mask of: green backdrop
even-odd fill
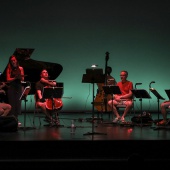
[[[0,7],[1,34],[0,39],[0,55],[1,59],[0,66],[2,73],[7,64],[9,56],[14,52],[16,48],[34,48],[35,50],[31,56],[32,59],[43,61],[58,63],[63,66],[63,70],[57,79],[58,82],[64,82],[63,111],[89,111],[92,107],[92,84],[86,83],[82,83],[82,76],[85,72],[86,68],[89,68],[93,64],[97,64],[99,68],[105,69],[105,61],[106,52],[109,52],[109,56],[108,65],[112,67],[112,74],[118,82],[120,79],[119,75],[121,70],[126,70],[130,73],[128,79],[135,83],[143,83],[136,88],[146,89],[150,94],[152,99],[143,99],[143,110],[149,111],[153,110],[157,111],[158,105],[157,99],[149,90],[149,82],[156,81],[152,86],[167,100],[168,98],[164,90],[170,88],[169,74],[170,36],[169,30],[170,26],[169,21],[170,17],[168,1],[134,1],[136,2],[105,0],[85,0],[81,1],[75,0],[70,1],[66,0],[59,1],[53,0],[21,0],[12,1],[8,0],[2,0]],[[33,96],[29,95],[27,105],[28,110],[33,108],[34,104]],[[136,101],[136,110],[140,109],[140,103],[138,99]],[[97,88],[95,87],[95,93]]]

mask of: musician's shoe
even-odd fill
[[[21,122],[18,121],[18,127],[20,127],[22,125]]]
[[[55,119],[55,124],[58,126],[60,126],[60,123],[58,119],[56,121]]]
[[[49,123],[50,121],[51,123],[51,119],[50,118],[46,116],[44,120],[45,121]]]
[[[120,118],[116,117],[112,122],[114,123],[118,123],[120,120]]]
[[[167,125],[168,122],[165,120],[163,120],[159,122],[158,121],[156,125],[160,125],[163,126]]]
[[[120,121],[121,123],[125,123],[125,118],[123,117],[121,117]]]
[[[50,122],[49,123],[50,128],[51,127],[55,125],[56,124],[52,121]]]

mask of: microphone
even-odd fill
[[[135,88],[136,90],[136,85],[141,85],[143,83],[137,83],[135,84]]]
[[[154,83],[155,83],[155,81],[151,81],[149,85],[149,88],[151,88],[151,84]]]

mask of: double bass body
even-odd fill
[[[98,91],[94,100],[94,107],[99,111],[104,112],[108,111],[112,111],[110,107],[107,105],[107,101],[111,99],[112,96],[110,94],[108,95],[105,94],[103,88],[101,87],[105,84],[101,83],[96,84],[98,85]]]

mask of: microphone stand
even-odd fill
[[[162,100],[166,100],[155,90],[157,89],[151,88],[150,87],[150,91],[157,97],[158,107],[158,112],[157,110],[158,114],[158,118],[157,122],[159,122],[159,112],[160,112],[159,108],[160,102],[160,98]],[[157,127],[155,128],[154,126],[154,130],[160,129],[159,128],[157,128],[161,126],[157,125],[159,126]]]
[[[141,85],[143,83],[136,83],[135,86],[135,90],[136,88],[137,90],[136,85]]]
[[[135,89],[138,89],[136,87],[137,85],[141,85],[143,83],[136,83],[135,85]],[[137,101],[133,99],[133,103],[135,101]],[[135,110],[134,112],[134,117],[135,115]],[[142,99],[139,99],[140,102]],[[135,103],[134,106],[135,108]],[[134,109],[134,108],[133,107],[133,109]]]

